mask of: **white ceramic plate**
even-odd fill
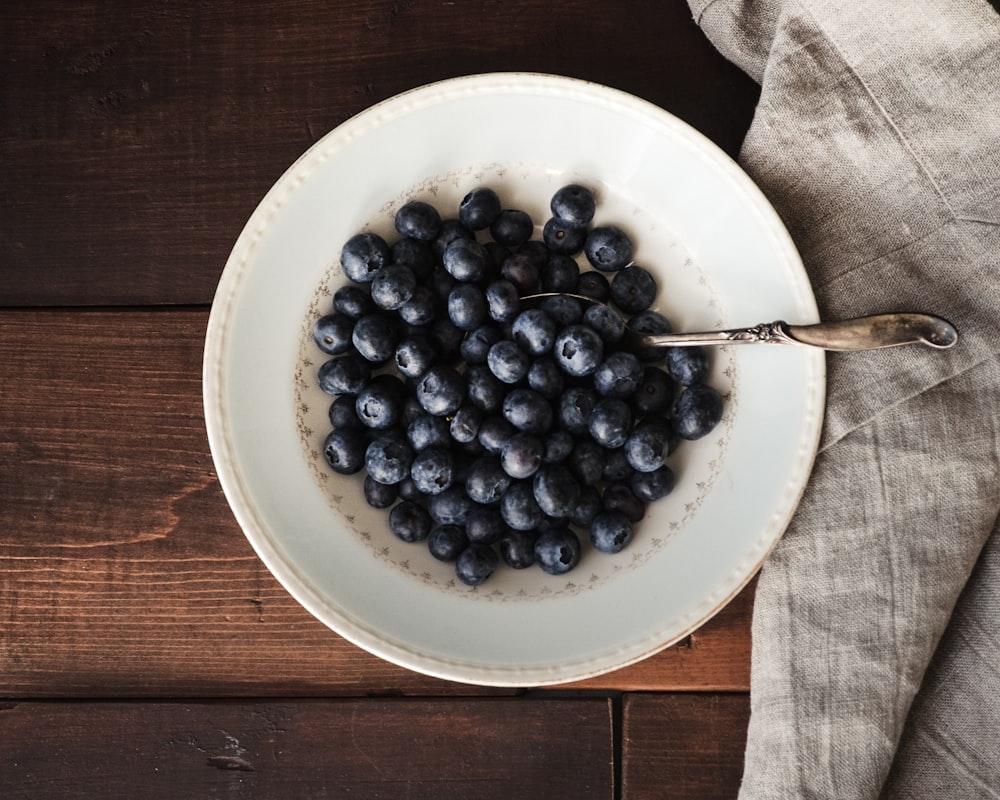
[[[387,530],[386,513],[365,507],[359,478],[334,475],[319,455],[326,432],[328,399],[315,386],[315,370],[324,359],[311,343],[310,327],[344,279],[338,265],[342,242],[364,227],[392,236],[391,212],[408,198],[427,199],[452,216],[460,198],[477,184],[494,186],[509,206],[522,208],[544,223],[550,195],[566,182],[584,182],[598,194],[598,222],[619,223],[636,241],[636,261],[658,273],[662,310],[680,330],[739,326],[778,319],[801,323],[817,321],[815,301],[795,248],[775,213],[746,175],[707,139],[660,108],[615,90],[563,77],[529,74],[487,74],[434,83],[380,103],[333,130],[292,165],[261,202],[236,242],[219,285],[208,328],[204,366],[205,411],[211,448],[223,489],[247,537],[270,571],[305,608],[338,633],[382,658],[427,674],[469,683],[509,686],[543,685],[586,678],[642,659],[688,634],[721,609],[752,577],[783,532],[807,483],[824,412],[824,356],[800,347],[732,346],[715,350],[711,382],[727,396],[725,419],[709,437],[682,446],[671,462],[679,480],[674,493],[652,506],[629,549],[613,557],[587,550],[579,568],[562,578],[504,568],[475,590],[454,581],[453,568],[432,559],[424,546],[401,543]]]

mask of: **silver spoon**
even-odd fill
[[[948,349],[958,342],[958,333],[954,326],[942,318],[929,314],[904,312],[873,315],[845,320],[807,325],[791,325],[781,320],[742,328],[704,332],[644,334],[627,327],[620,344],[627,349],[634,350],[659,347],[734,344],[788,344],[803,345],[838,351],[872,350],[911,344],[921,344],[934,349]],[[552,297],[569,297],[589,305],[603,305],[600,301],[581,295],[565,293],[540,293],[523,297],[522,302],[535,306]]]

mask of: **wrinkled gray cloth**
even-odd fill
[[[828,406],[821,448],[809,486],[790,528],[762,570],[754,610],[750,725],[741,798],[1000,798],[1000,362],[1000,16],[983,0],[688,0],[696,21],[719,50],[761,84],[761,99],[739,160],[776,206],[802,254],[824,319],[895,310],[932,310],[956,323],[962,338],[953,350],[939,352],[916,348],[828,356]]]

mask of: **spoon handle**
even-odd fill
[[[877,349],[912,344],[920,344],[937,349],[945,349],[953,346],[959,338],[955,327],[942,318],[923,313],[890,313],[809,325],[790,325],[783,321],[760,324],[746,328],[697,333],[655,334],[643,335],[638,344],[643,347],[654,347],[733,344],[793,344],[817,347],[827,350],[847,351]]]

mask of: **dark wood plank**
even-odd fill
[[[272,183],[313,141],[358,111],[393,94],[432,81],[479,71],[526,70],[562,73],[625,89],[675,112],[735,154],[749,123],[758,92],[755,84],[716,52],[693,22],[686,2],[624,0],[611,7],[603,0],[525,0],[440,3],[427,0],[359,0],[243,3],[152,0],[40,0],[5,4],[0,9],[0,157],[5,169],[0,191],[0,305],[209,303],[229,251],[247,217]]]
[[[222,796],[239,797],[466,798],[478,800],[612,798],[614,781],[611,712],[609,700],[380,700],[259,703],[21,703],[0,709],[0,795],[6,800],[56,798],[164,798]]]
[[[132,311],[0,311],[0,392],[5,424],[0,439],[0,697],[64,697],[266,695],[450,694],[482,691],[425,677],[381,661],[340,638],[307,614],[266,571],[237,526],[214,474],[202,416],[200,366],[207,312],[200,310]],[[748,590],[690,640],[629,668],[584,683],[587,688],[648,689],[746,688],[749,659],[749,617],[753,592]]]
[[[670,798],[674,800],[730,800],[737,797],[741,780],[749,714],[749,696],[744,694],[628,694],[623,700],[622,741],[622,797],[631,800]]]

